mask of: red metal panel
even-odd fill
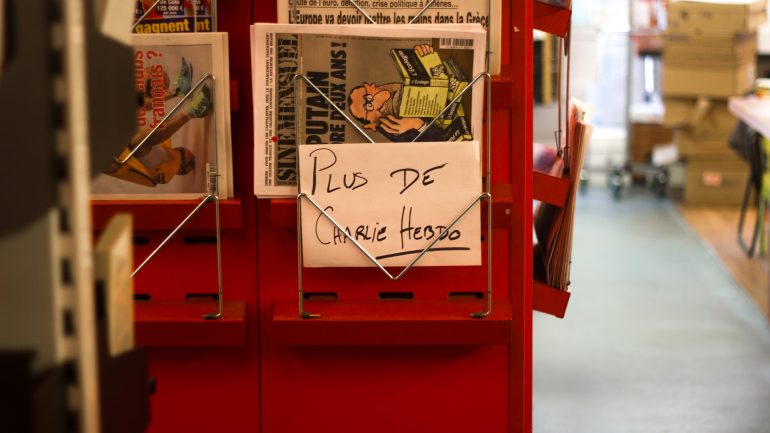
[[[149,350],[151,376],[158,378],[158,391],[153,398],[152,432],[339,432],[401,433],[439,431],[531,432],[531,343],[532,287],[531,271],[532,133],[532,38],[532,0],[503,1],[503,74],[494,80],[493,184],[511,185],[495,191],[494,221],[507,218],[510,223],[493,231],[493,280],[496,304],[492,320],[475,321],[459,314],[469,306],[481,306],[479,301],[450,304],[449,292],[486,292],[486,256],[482,267],[416,268],[400,282],[390,282],[375,269],[305,269],[305,290],[337,293],[342,306],[368,318],[355,326],[371,326],[371,345],[343,346],[339,334],[326,341],[335,345],[289,346],[287,337],[303,335],[294,330],[272,333],[271,325],[312,327],[308,336],[324,330],[312,321],[299,323],[290,313],[297,300],[296,239],[293,230],[278,229],[272,224],[281,219],[294,220],[293,211],[279,215],[271,202],[253,200],[253,162],[251,84],[248,26],[251,21],[275,22],[275,1],[233,0],[219,3],[219,28],[230,32],[231,78],[240,108],[232,114],[236,192],[241,199],[240,210],[241,220],[224,233],[225,300],[245,301],[245,345],[238,347],[156,347]],[[153,301],[183,301],[188,293],[210,293],[215,290],[213,246],[191,236],[211,237],[210,226],[203,226],[174,240],[136,279],[136,292],[149,294]],[[416,311],[427,304],[440,305],[436,323],[427,323],[432,314],[407,313],[412,336],[393,338],[393,324],[371,319],[382,306],[376,300],[380,291],[407,291],[415,294],[411,306]],[[136,259],[143,258],[171,226],[169,217],[162,227],[143,225],[137,234],[148,237],[148,245],[137,245]],[[354,312],[346,309],[342,327],[350,342],[366,343],[364,333],[353,332]],[[408,345],[409,341],[425,343],[432,331],[445,345]],[[449,305],[457,309],[457,322],[449,318]],[[173,339],[173,331],[157,331]]]
[[[238,109],[232,113],[232,126],[235,191],[241,202],[225,211],[237,214],[241,221],[223,232],[224,300],[245,302],[245,316],[239,326],[245,326],[245,345],[234,347],[150,347],[148,351],[150,375],[157,379],[157,392],[151,399],[152,409],[150,433],[186,432],[260,432],[259,329],[256,258],[256,201],[253,195],[253,144],[251,74],[249,34],[253,7],[259,7],[264,20],[275,21],[275,2],[253,2],[249,0],[230,0],[218,3],[218,25],[220,30],[229,32],[230,80],[240,85],[230,88],[237,93]],[[153,301],[183,301],[188,293],[216,293],[216,267],[212,225],[206,222],[205,230],[181,233],[135,278],[135,292],[149,294]],[[147,245],[136,245],[136,263],[147,255],[178,221],[170,216],[158,230],[139,230],[136,235],[147,238]],[[177,330],[167,327],[157,339],[182,339]],[[224,334],[215,339],[231,338],[233,334]]]
[[[277,302],[266,333],[281,344],[294,345],[507,345],[511,340],[510,305],[506,302],[495,302],[491,316],[483,320],[471,318],[470,313],[483,310],[483,300],[473,301],[410,301],[406,300],[345,302],[329,301],[306,302],[305,309],[322,317],[308,320],[300,318],[297,313],[298,307],[296,302]]]
[[[533,198],[540,201],[560,207],[563,207],[567,198],[569,186],[569,179],[555,177],[536,171],[533,174]]]
[[[503,10],[510,6],[510,18],[504,21],[519,30],[512,33],[510,38],[512,63],[516,66],[513,77],[515,102],[511,111],[511,154],[510,163],[513,209],[510,234],[511,246],[510,271],[516,278],[511,285],[511,297],[513,324],[516,334],[510,347],[511,395],[510,406],[511,432],[530,432],[532,428],[532,288],[532,158],[533,138],[532,134],[533,116],[533,46],[532,33],[533,23],[532,0],[517,0],[503,3]]]
[[[470,319],[459,314],[456,321],[444,314],[415,312],[427,305],[440,305],[447,309],[449,292],[486,292],[486,256],[482,267],[437,268],[415,268],[400,281],[391,283],[375,268],[304,269],[305,292],[334,292],[339,299],[333,303],[310,302],[307,309],[318,308],[327,319],[302,321],[297,318],[296,239],[292,227],[295,217],[291,202],[259,201],[259,215],[270,215],[258,221],[259,239],[258,247],[260,311],[263,431],[273,433],[306,431],[327,432],[392,432],[459,431],[531,432],[531,325],[532,303],[531,259],[531,157],[532,120],[531,109],[531,48],[531,5],[530,1],[504,3],[502,22],[518,26],[503,26],[504,38],[502,58],[510,74],[495,78],[492,148],[493,184],[511,184],[492,193],[504,206],[495,208],[494,218],[508,218],[510,229],[495,229],[493,243],[493,278],[496,300],[511,307],[511,320],[506,324],[511,336],[504,344],[488,346],[481,339],[497,333],[493,320],[478,325],[488,327],[475,334],[465,327]],[[398,312],[408,321],[411,335],[406,335],[391,311],[383,312],[377,297],[380,291],[412,292],[415,300],[402,303]],[[435,332],[435,340],[447,346],[410,343],[427,343],[429,332]],[[436,323],[430,323],[431,314],[442,319]]]
[[[569,30],[571,19],[571,11],[569,8],[552,5],[533,0],[534,22],[534,28],[540,30],[562,37],[566,37]]]
[[[102,230],[116,213],[130,213],[133,217],[134,230],[149,230],[168,231],[180,223],[195,207],[200,201],[179,200],[159,201],[135,200],[107,200],[92,201],[92,225],[95,230]],[[225,229],[240,229],[242,225],[242,207],[240,199],[220,200],[220,228]],[[208,203],[185,225],[185,230],[213,230],[215,226],[215,207],[213,203]]]
[[[560,290],[537,281],[533,281],[533,308],[537,311],[553,315],[559,318],[565,317],[566,310],[570,297],[570,292]]]
[[[201,318],[205,314],[217,311],[217,303],[213,301],[163,302],[140,301],[135,304],[135,339],[137,345],[166,347],[179,346],[241,346],[245,344],[245,324],[246,310],[245,303],[240,301],[224,301],[224,313],[222,318],[218,320],[208,320]]]

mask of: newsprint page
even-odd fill
[[[494,75],[500,74],[501,52],[501,0],[417,0],[355,0],[360,10],[349,0],[277,0],[278,14],[278,22],[288,24],[307,24],[311,25],[326,24],[369,24],[370,20],[363,15],[367,15],[377,24],[439,24],[443,25],[466,24],[479,24],[489,31],[489,43],[490,57],[489,72]]]
[[[447,142],[479,140],[482,129],[483,80],[452,103],[484,68],[486,33],[480,26],[456,26],[452,29],[429,26],[383,26],[376,31],[369,25],[334,26],[314,26],[267,24],[254,24],[252,28],[252,55],[254,79],[255,191],[259,197],[290,196],[296,194],[297,172],[297,144],[366,143],[362,131],[376,143],[420,141]],[[324,96],[329,98],[345,116],[328,104]],[[313,85],[294,77],[303,74]],[[438,121],[430,122],[441,113]]]

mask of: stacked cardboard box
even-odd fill
[[[731,96],[742,95],[752,90],[756,72],[757,27],[766,19],[766,0],[671,0],[668,5],[668,30],[664,40],[663,57],[663,89],[665,109],[664,125],[675,128],[674,139],[678,146],[680,155],[687,160],[685,183],[685,201],[692,204],[739,204],[748,174],[748,166],[729,148],[728,138],[737,121],[727,110],[727,99]]]

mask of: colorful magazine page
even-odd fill
[[[416,24],[423,24],[452,26],[458,24],[478,24],[489,30],[490,62],[490,73],[499,75],[501,64],[501,0],[437,0],[432,3],[428,0],[356,0],[356,4],[378,25],[399,24],[407,24],[414,20]],[[277,0],[278,23],[312,25],[322,24],[331,25],[370,24],[369,20],[348,0],[327,0],[323,1],[307,0]]]
[[[438,142],[480,140],[482,134],[483,80],[463,94],[456,104],[451,104],[458,91],[484,70],[486,33],[478,26],[459,26],[455,29],[426,26],[313,26],[266,24],[254,24],[252,28],[252,51],[255,140],[255,192],[260,197],[290,196],[296,194],[297,170],[297,144],[359,143],[368,141],[364,134],[376,142],[409,142],[413,140]],[[324,97],[328,98],[340,111],[330,106]],[[447,113],[431,123],[447,107]],[[308,81],[294,77],[303,74]]]
[[[226,33],[199,33],[195,34],[169,34],[133,35],[135,84],[138,98],[137,129],[131,141],[121,154],[92,182],[92,196],[96,199],[132,199],[139,200],[200,198],[210,190],[210,173],[219,172],[217,193],[222,198],[229,198],[232,190],[232,174],[229,166],[231,141],[230,133],[229,82]],[[196,85],[209,74],[215,78]],[[137,148],[136,152],[129,158],[131,151]]]
[[[134,15],[134,33],[177,33],[216,32],[216,0],[136,0]]]

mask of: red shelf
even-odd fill
[[[196,200],[167,200],[161,201],[139,200],[95,200],[91,202],[93,230],[102,230],[115,213],[129,213],[133,215],[134,230],[171,230],[181,222],[195,207],[200,202]],[[241,199],[229,199],[220,201],[220,228],[225,229],[240,229],[243,225],[242,208]],[[208,203],[185,226],[185,230],[207,230],[215,228],[215,209],[213,203]]]
[[[218,320],[207,320],[202,318],[203,314],[216,312],[217,306],[215,301],[207,302],[198,301],[184,302],[168,302],[136,301],[135,306],[135,337],[137,345],[154,346],[243,346],[245,342],[245,330],[246,314],[245,301],[224,301],[224,315]]]
[[[510,109],[513,105],[515,99],[513,96],[513,73],[511,65],[502,65],[500,74],[492,76],[492,109]]]
[[[533,308],[534,310],[549,314],[559,318],[564,318],[571,293],[568,291],[562,291],[537,281],[533,281]]]
[[[534,28],[561,37],[566,37],[569,30],[571,18],[571,10],[567,7],[561,7],[554,4],[548,4],[537,0],[533,0]]]
[[[513,325],[510,304],[506,301],[494,302],[492,316],[482,319],[471,318],[470,313],[482,310],[485,300],[472,301],[319,301],[305,302],[305,311],[320,314],[321,318],[301,319],[298,314],[297,302],[276,302],[267,330],[268,336],[285,345],[507,345],[511,343]]]
[[[555,177],[538,171],[533,171],[533,199],[556,206],[561,207],[565,205],[567,199],[569,187],[569,179]]]
[[[510,228],[511,218],[512,197],[510,184],[493,184],[491,188],[492,199],[493,228]],[[271,201],[269,216],[272,228],[296,229],[296,199],[270,199]],[[482,223],[485,224],[486,220],[486,202],[481,202],[482,218]]]

